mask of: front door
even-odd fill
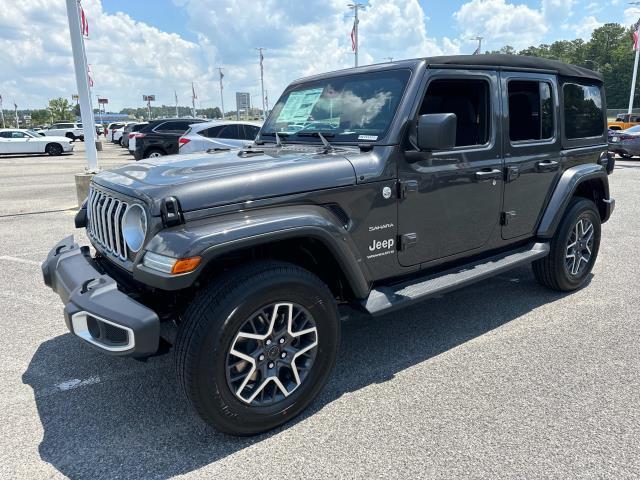
[[[403,158],[399,162],[400,196],[398,210],[400,240],[399,262],[406,267],[467,252],[471,255],[483,248],[499,226],[503,185],[503,168],[500,117],[499,77],[497,72],[479,70],[460,72],[448,69],[428,71],[425,93],[416,115],[432,113],[454,113],[457,117],[456,147],[447,151],[421,152],[414,147],[410,132]]]
[[[503,116],[503,149],[506,169],[504,199],[504,218],[501,238],[508,239],[531,235],[534,231],[544,207],[560,174],[560,139],[557,83],[554,75],[516,72],[501,72]]]

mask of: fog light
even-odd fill
[[[147,267],[164,273],[173,274],[178,274],[191,272],[197,268],[201,261],[201,257],[195,257],[179,259],[146,251],[143,261],[143,265]]]

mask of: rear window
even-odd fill
[[[220,133],[224,127],[224,125],[220,125],[218,126],[210,127],[210,128],[202,130],[200,132],[196,132],[200,135],[209,138],[218,138]]]
[[[601,90],[599,86],[573,83],[565,83],[563,87],[564,107],[564,121],[565,135],[567,139],[576,139],[603,136],[604,131],[604,125]]]
[[[189,127],[190,122],[178,121],[168,121],[161,124],[155,128],[156,131],[165,132],[173,132],[183,134]]]

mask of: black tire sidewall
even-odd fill
[[[58,156],[62,154],[63,152],[63,148],[58,144],[51,144],[46,147],[46,153],[51,156]]]
[[[339,322],[333,299],[328,294],[326,287],[307,275],[276,275],[256,282],[241,291],[237,290],[213,313],[217,317],[209,319],[209,328],[200,344],[195,367],[197,376],[195,398],[196,402],[201,405],[205,419],[212,421],[220,430],[239,435],[248,435],[271,429],[293,418],[313,400],[327,381],[336,358],[340,335]],[[276,302],[291,302],[305,307],[313,317],[318,331],[318,346],[312,370],[300,386],[283,401],[269,407],[250,406],[236,397],[227,384],[226,371],[227,354],[238,331],[245,321],[260,308]]]
[[[599,214],[594,203],[590,200],[583,198],[575,198],[569,206],[567,213],[564,218],[552,243],[552,250],[551,254],[554,255],[555,276],[561,289],[567,291],[574,290],[581,287],[587,280],[598,256],[601,234],[601,222]],[[570,275],[566,268],[566,249],[568,241],[573,229],[580,218],[588,218],[593,225],[594,231],[594,239],[591,257],[588,264],[581,276]]]

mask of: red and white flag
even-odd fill
[[[87,74],[89,87],[93,87],[94,86],[94,82],[91,73],[90,67],[88,64],[87,69]]]
[[[356,51],[357,46],[356,41],[356,31],[358,20],[354,20],[354,22],[350,36],[352,45],[352,51]]]
[[[80,3],[79,5],[80,10],[81,30],[81,34],[86,37],[90,36],[89,35],[89,26],[87,18],[85,13]]]
[[[633,29],[633,50],[636,51],[639,49],[639,44],[638,46],[639,40],[639,35],[638,33],[640,29],[640,19],[638,19],[638,21],[634,24]]]

